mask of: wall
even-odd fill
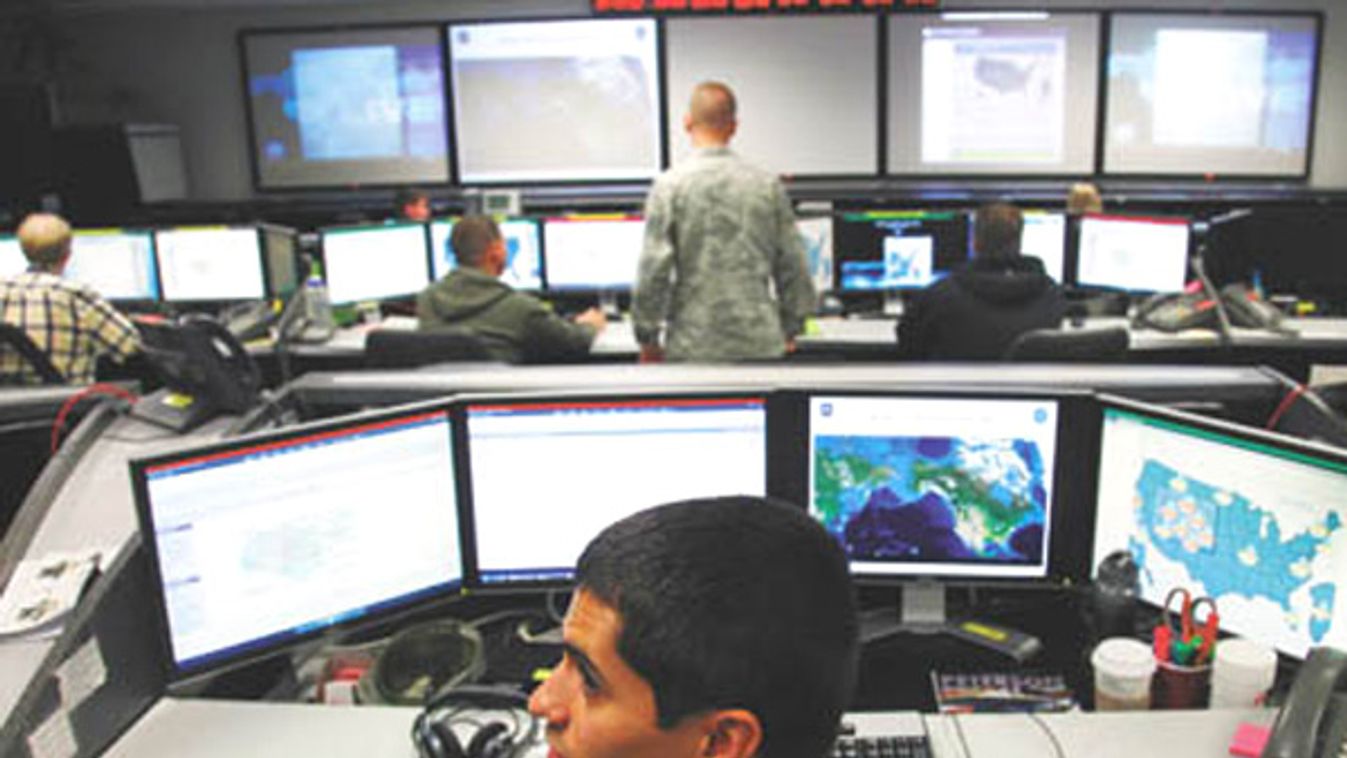
[[[177,8],[154,7],[165,2],[149,0],[150,7],[105,9],[97,2],[66,11],[63,27],[72,44],[60,84],[58,117],[64,124],[114,120],[177,124],[181,129],[193,199],[216,201],[250,198],[254,195],[248,159],[247,131],[236,37],[241,28],[391,23],[407,21],[587,14],[588,0],[405,0],[374,3],[321,5],[319,0],[292,6],[215,10],[176,0]],[[1319,103],[1310,184],[1317,189],[1347,189],[1347,146],[1337,125],[1347,123],[1347,7],[1338,0],[1250,0],[1226,3],[1198,0],[1103,2],[1087,0],[978,0],[974,2],[944,0],[944,9],[1040,6],[1047,8],[1211,8],[1284,10],[1324,10],[1326,19]]]

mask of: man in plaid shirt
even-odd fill
[[[22,328],[37,347],[47,354],[55,368],[72,384],[89,384],[95,380],[96,361],[99,355],[108,354],[120,361],[137,352],[142,345],[135,326],[89,287],[60,277],[71,253],[71,229],[67,222],[53,214],[37,213],[28,216],[19,226],[18,239],[29,264],[29,271],[0,281],[0,321]],[[14,351],[0,350],[0,376],[17,377],[21,383],[38,384],[41,379]]]

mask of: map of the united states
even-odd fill
[[[1331,510],[1299,533],[1289,534],[1273,512],[1250,501],[1247,497],[1199,481],[1155,460],[1146,461],[1136,483],[1136,518],[1145,542],[1134,538],[1131,550],[1144,570],[1149,560],[1164,558],[1181,564],[1206,595],[1216,598],[1229,594],[1271,600],[1283,609],[1288,625],[1307,634],[1316,643],[1321,642],[1331,626],[1336,592],[1334,577],[1315,571],[1315,563],[1343,524],[1339,513]],[[1309,603],[1294,603],[1295,594],[1308,585]],[[1147,555],[1148,544],[1158,555]]]

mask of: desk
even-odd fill
[[[348,756],[416,756],[408,733],[417,708],[353,707],[223,701],[186,700],[163,698],[104,754],[110,758],[168,756],[187,758],[222,758],[242,755],[284,758],[297,755]],[[1047,714],[1041,721],[1058,738],[1066,755],[1099,758],[1174,755],[1189,758],[1222,758],[1231,736],[1241,720],[1270,724],[1274,711],[1195,711]],[[1054,753],[1042,728],[1025,715],[983,715],[962,716],[922,715],[936,758],[1042,758]],[[526,756],[546,756],[545,746],[533,747]],[[894,722],[912,715],[893,713]]]

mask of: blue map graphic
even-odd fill
[[[1144,541],[1133,536],[1130,547],[1143,571],[1147,571],[1148,559],[1164,558],[1179,563],[1203,589],[1203,593],[1217,599],[1228,594],[1267,599],[1281,606],[1292,629],[1305,632],[1317,644],[1329,632],[1335,600],[1336,583],[1315,576],[1313,563],[1342,525],[1341,516],[1333,510],[1302,532],[1286,536],[1275,514],[1252,503],[1247,497],[1198,481],[1154,460],[1146,460],[1136,484],[1136,521]],[[1309,584],[1310,607],[1298,609],[1292,600],[1296,593]],[[1152,548],[1159,556],[1147,554]]]
[[[1035,442],[1024,440],[975,440],[939,437],[878,437],[820,436],[815,442],[815,511],[853,559],[916,562],[951,560],[1033,564],[1042,559],[1047,496],[1042,456]]]

